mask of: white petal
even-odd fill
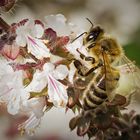
[[[12,89],[13,88],[9,88],[9,86],[4,83],[0,83],[0,97],[1,97],[8,94]]]
[[[74,58],[80,59],[80,55],[77,51],[77,49],[81,48],[82,47],[82,43],[81,39],[78,39],[76,40],[72,43],[68,44],[66,47],[70,53],[74,55],[76,57]]]
[[[5,60],[1,60],[0,58],[0,78],[1,80],[1,76],[5,74],[7,75],[8,73],[12,73],[13,71],[12,67],[7,63],[9,62]]]
[[[16,28],[16,32],[17,36],[25,36],[28,32],[28,31],[25,26],[26,25],[21,25]]]
[[[10,68],[12,67],[5,64],[5,66],[1,64],[2,68],[1,66],[0,73],[0,96],[5,96],[6,98],[6,95],[8,100],[9,98],[9,97],[11,90],[19,88],[21,88],[22,84],[22,73],[20,71],[16,72],[15,72]],[[3,68],[5,68],[5,72],[4,70]],[[19,82],[18,84],[16,83]]]
[[[27,40],[28,47],[27,45],[28,51],[28,52],[32,54],[38,59],[46,58],[50,57],[50,53],[48,48],[47,47],[42,41],[42,40],[37,39],[30,37],[28,37],[28,42]]]
[[[11,83],[9,83],[11,82],[7,83],[10,88],[11,86],[12,90],[8,92],[10,93],[8,94],[9,98],[8,107],[7,105],[8,109],[8,112],[14,115],[18,113],[20,108],[22,104],[23,101],[24,103],[26,99],[26,102],[29,96],[28,92],[25,91],[24,88],[22,81],[22,72],[20,71],[14,72],[15,76],[12,78]]]
[[[25,90],[21,88],[19,88],[11,90],[8,96],[9,96],[9,101],[7,107],[9,113],[13,115],[18,114],[22,104],[23,104],[23,102],[27,101],[29,97],[29,95]]]
[[[5,74],[2,68],[0,70],[1,73],[0,78],[0,86],[1,96],[1,100],[3,101],[7,104],[7,108],[9,113],[14,115],[20,112],[19,111],[19,110],[21,106],[23,100],[27,100],[27,94],[28,94],[24,89],[23,82],[22,71],[15,71],[15,73],[12,69],[11,71],[11,67],[7,65],[5,68]]]
[[[35,24],[34,20],[31,19],[29,20],[25,23],[24,28],[29,32],[32,30]]]
[[[66,106],[68,99],[66,88],[64,85],[55,79],[50,75],[48,77],[48,93],[50,101],[54,103],[53,104],[57,107],[61,107],[64,106],[62,107]]]
[[[54,71],[55,66],[53,65],[55,64],[49,63],[45,63],[43,67],[43,69],[46,74],[46,75],[53,71]]]
[[[41,38],[43,36],[44,30],[42,26],[38,24],[35,24],[32,30],[32,36],[37,38]]]
[[[54,71],[53,74],[53,76],[57,79],[64,80],[62,79],[66,78],[66,76],[67,76],[69,72],[67,67],[64,65],[58,65]]]
[[[16,37],[16,41],[17,45],[24,47],[26,46],[26,40],[25,36],[21,35],[19,35]]]
[[[36,71],[33,76],[33,78],[31,82],[25,89],[26,91],[31,92],[41,92],[43,89],[43,87],[44,89],[47,83],[47,80],[44,76],[42,72]]]

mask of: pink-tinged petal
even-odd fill
[[[34,55],[37,59],[41,59],[50,57],[50,53],[48,48],[47,47],[43,42],[42,40],[33,38],[28,36],[27,46],[28,44],[27,49],[28,47],[28,52]]]
[[[38,127],[40,126],[41,118],[36,118],[36,117],[32,112],[32,114],[29,118],[29,119],[25,121],[25,122],[20,125],[19,126],[19,131],[20,129],[22,133],[27,133],[29,135],[33,135]]]
[[[18,26],[22,26],[26,24],[25,23],[30,19],[26,19],[28,18],[21,20],[18,24]]]
[[[44,33],[44,38],[50,41],[55,41],[57,37],[57,35],[55,31],[53,29],[49,28],[45,30]]]
[[[35,25],[38,24],[42,26],[44,29],[44,25],[42,21],[40,20],[35,20]]]
[[[64,46],[69,42],[70,38],[68,36],[65,36],[61,37],[58,39],[57,46],[62,46],[60,47]],[[68,50],[65,48],[63,48],[67,50],[66,51]]]
[[[35,24],[33,28],[32,26],[31,34],[33,37],[40,38],[43,36],[44,30],[42,26],[43,25],[37,24]]]
[[[6,44],[3,49],[3,54],[5,55],[10,59],[15,60],[17,57],[19,53],[20,48],[19,50],[19,46],[14,43],[15,44],[9,45]]]
[[[54,78],[52,77],[54,76],[48,75],[48,90],[49,100],[57,107],[65,107],[67,103],[68,99],[66,88],[65,86]]]
[[[67,67],[64,65],[58,65],[54,71],[53,72],[53,76],[57,79],[64,80],[62,79],[66,78],[66,76],[67,76],[69,72]]]

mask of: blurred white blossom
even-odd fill
[[[24,89],[23,82],[23,78],[22,71],[16,71],[14,72],[11,66],[8,65],[8,63],[0,61],[1,68],[0,71],[0,98],[1,102],[5,102],[7,104],[7,108],[9,113],[14,115],[18,113],[22,105],[23,104],[28,100],[29,96],[28,91],[27,93]]]
[[[75,27],[75,25],[71,23],[67,23],[67,21],[64,15],[60,14],[56,14],[58,15],[50,15],[45,17],[45,20],[47,24],[46,26],[50,28],[51,28],[56,31],[58,36],[64,36],[69,35],[73,32],[71,31],[74,31]]]
[[[35,98],[27,99],[29,100],[25,102],[22,106],[21,110],[22,112],[26,112],[27,114],[31,113],[29,114],[33,113],[36,117],[37,118],[41,118],[44,114],[45,100],[45,98],[41,97],[37,97],[39,98]]]
[[[19,131],[20,129],[21,133],[25,133],[31,136],[34,135],[34,134],[36,130],[39,126],[41,122],[41,118],[37,118],[35,115],[35,114],[32,113],[29,118],[29,119],[25,121],[25,122],[20,125],[19,126]]]
[[[139,85],[140,78],[140,74],[139,76],[140,71],[138,67],[137,67],[132,63],[127,63],[129,64],[124,64],[120,66],[116,67],[119,69],[120,73],[119,86],[116,90],[116,92],[124,96],[128,96],[132,94],[133,93],[138,92],[139,94],[140,88],[140,83]]]
[[[21,113],[29,114],[29,118],[19,126],[19,129],[25,133],[31,135],[33,135],[36,130],[39,126],[41,122],[41,118],[42,118],[44,114],[45,102],[45,98],[41,97],[39,98],[32,98],[27,101],[22,107],[21,111],[23,112]]]

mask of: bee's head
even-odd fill
[[[84,40],[85,42],[82,43],[85,44],[88,42],[92,42],[92,43],[96,41],[97,39],[103,35],[104,31],[100,26],[96,26],[92,28],[91,28],[89,32],[86,34],[85,33]]]
[[[83,46],[84,44],[87,48],[88,49],[92,48],[94,43],[96,43],[97,39],[98,39],[104,34],[104,30],[99,26],[94,26],[94,25],[87,17],[87,19],[91,25],[89,32],[86,33],[83,38]]]
[[[91,25],[90,30],[87,32],[85,32],[81,34],[72,41],[73,42],[80,37],[83,36],[83,45],[86,46],[86,47],[88,50],[93,47],[93,44],[96,43],[97,39],[98,39],[104,34],[104,30],[99,26],[95,26],[94,28],[94,24],[87,18],[86,18],[89,22]]]

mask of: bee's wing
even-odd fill
[[[117,79],[117,76],[119,79],[119,74],[118,70],[115,70],[111,65],[109,61],[108,55],[104,52],[102,52],[103,62],[104,64],[103,69],[105,77],[105,85],[106,93],[108,97],[108,99],[110,102],[113,98],[115,94],[114,95],[114,91],[118,86],[118,81],[114,79]]]
[[[126,97],[127,96],[132,95],[130,94],[135,93],[139,91],[140,91],[140,69],[130,60],[125,56],[124,55],[120,61],[120,65],[118,66],[117,67],[120,72],[120,75],[119,86],[116,90],[117,93],[121,93],[122,95]]]

